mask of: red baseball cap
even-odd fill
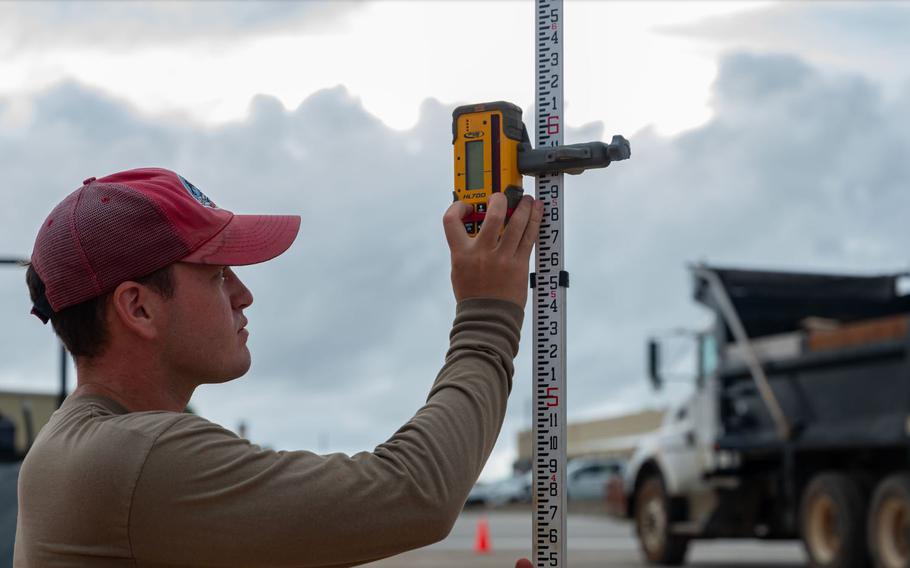
[[[140,168],[117,173],[101,178],[90,178],[55,207],[39,229],[30,262],[44,283],[49,307],[55,312],[114,290],[121,282],[145,276],[177,261],[217,265],[246,265],[267,261],[286,251],[297,237],[301,217],[294,215],[237,215],[219,207],[189,181],[174,172],[159,168]]]

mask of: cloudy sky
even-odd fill
[[[443,357],[454,306],[448,282],[448,253],[439,220],[451,197],[451,110],[460,103],[511,99],[533,117],[533,3],[483,2],[484,18],[476,18],[478,4],[409,1],[332,3],[0,3],[0,165],[7,205],[0,210],[0,256],[28,257],[36,229],[54,204],[88,177],[150,164],[176,169],[224,207],[240,212],[302,214],[301,236],[289,252],[271,263],[237,270],[257,296],[249,311],[253,368],[241,381],[199,389],[192,403],[206,417],[233,429],[244,419],[253,441],[277,448],[356,452],[381,443],[421,405]],[[573,279],[568,301],[569,417],[578,420],[659,406],[688,392],[685,381],[654,395],[646,385],[643,354],[646,336],[672,327],[704,325],[707,314],[691,305],[687,261],[751,267],[872,273],[910,268],[910,78],[908,74],[910,5],[899,3],[566,2],[566,144],[625,134],[632,142],[633,160],[567,179],[566,258]],[[29,310],[21,272],[7,267],[0,276],[0,388],[53,391],[57,380],[56,342]],[[485,477],[502,475],[514,457],[515,434],[530,424],[531,343],[523,340],[508,417]]]

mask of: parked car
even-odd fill
[[[465,504],[467,506],[483,505],[496,507],[511,503],[526,503],[531,501],[531,471],[527,473],[492,482],[478,482],[472,489]]]
[[[488,504],[495,507],[511,503],[527,503],[531,501],[532,472],[529,472],[508,478],[492,484],[489,489]]]
[[[482,482],[478,481],[473,487],[470,492],[465,503],[465,507],[482,506],[486,504],[489,498],[490,488],[491,483]]]
[[[611,478],[622,475],[624,464],[623,460],[608,458],[577,458],[570,461],[566,467],[567,498],[571,501],[603,501],[606,497],[607,484]]]

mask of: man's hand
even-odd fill
[[[509,300],[524,308],[527,298],[530,254],[537,239],[543,212],[543,204],[526,195],[513,213],[501,237],[499,236],[506,217],[507,201],[503,193],[495,193],[490,198],[485,219],[478,235],[474,238],[468,237],[462,219],[471,212],[473,206],[461,201],[454,202],[446,212],[443,218],[444,229],[451,252],[452,271],[451,276],[453,289],[456,300],[484,297]]]

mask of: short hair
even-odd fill
[[[86,301],[65,308],[50,315],[50,321],[55,332],[72,356],[90,359],[101,355],[108,345],[110,337],[105,318],[106,307],[112,293],[109,292]],[[166,299],[173,297],[175,290],[172,265],[168,265],[142,278],[129,279],[148,287]],[[45,285],[30,262],[27,266],[26,280],[33,305],[48,305],[45,295]]]

